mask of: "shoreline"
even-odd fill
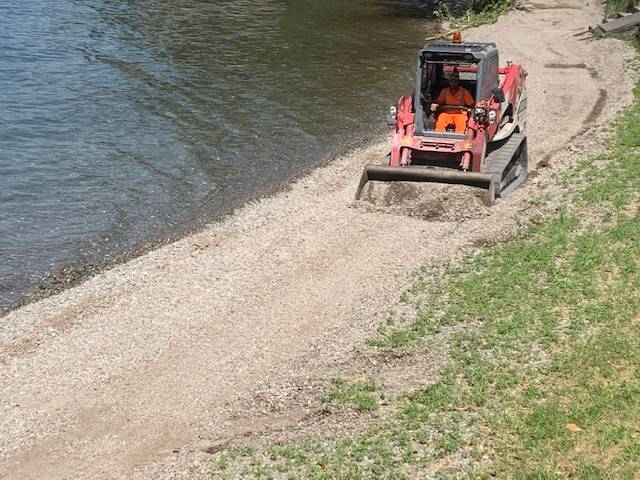
[[[224,208],[217,212],[193,220],[171,234],[150,240],[129,250],[121,252],[97,262],[71,262],[63,264],[41,276],[39,280],[32,283],[32,287],[17,300],[6,304],[0,304],[0,321],[11,312],[30,304],[57,295],[77,286],[104,272],[115,268],[163,247],[197,235],[213,225],[233,216],[245,206],[276,195],[291,188],[294,183],[317,169],[323,168],[340,158],[353,152],[371,145],[382,138],[387,128],[382,126],[370,134],[336,145],[329,154],[315,165],[303,168],[292,176],[272,186],[251,193],[246,198]]]

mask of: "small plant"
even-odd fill
[[[440,1],[437,8],[433,13],[436,19],[441,22],[450,22],[453,18],[450,12],[448,3],[444,1]]]
[[[514,7],[516,0],[471,0],[466,16],[466,23],[468,24],[475,25],[495,22],[497,18],[508,10]]]

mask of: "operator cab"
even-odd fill
[[[421,70],[422,79],[421,83],[420,100],[423,112],[423,125],[425,130],[434,131],[436,120],[438,113],[431,112],[431,105],[435,103],[440,93],[449,86],[449,80],[454,73],[458,73],[460,87],[466,90],[476,99],[477,71],[477,64],[465,62],[453,63],[425,62]],[[445,107],[452,107],[452,105],[446,105]]]
[[[414,103],[416,135],[457,138],[465,135],[448,132],[435,132],[435,126],[436,116],[431,113],[430,107],[436,100],[440,92],[448,86],[448,78],[454,71],[458,72],[461,86],[470,92],[476,103],[488,98],[495,89],[499,87],[498,60],[498,51],[494,43],[473,43],[437,42],[426,45],[420,52],[418,57]]]

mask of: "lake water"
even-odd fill
[[[45,274],[72,263],[97,262],[180,231],[241,203],[254,193],[272,188],[326,158],[333,150],[382,126],[387,108],[400,95],[411,91],[414,55],[430,32],[426,9],[417,9],[412,1],[317,0],[139,1],[111,0],[77,0],[0,2],[0,305],[12,303],[31,291]]]

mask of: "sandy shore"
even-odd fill
[[[539,193],[558,191],[558,176],[569,165],[599,148],[602,130],[631,99],[632,80],[624,67],[635,56],[630,46],[617,40],[579,41],[573,34],[598,21],[602,9],[598,2],[536,0],[490,25],[466,32],[465,38],[497,42],[502,60],[523,63],[529,72],[529,141],[531,169],[543,163],[524,186],[489,210],[483,206],[480,191],[434,185],[375,187],[366,192],[367,201],[354,203],[353,196],[363,164],[385,155],[387,139],[343,157],[295,182],[287,191],[251,204],[193,237],[186,238],[103,273],[77,287],[9,313],[0,320],[0,478],[22,479],[69,478],[174,478],[183,473],[190,478],[206,477],[206,469],[199,471],[198,445],[275,423],[299,420],[300,412],[293,407],[275,418],[260,412],[252,400],[260,384],[313,388],[313,380],[335,370],[371,332],[397,300],[415,267],[428,262],[455,259],[485,243],[509,237],[534,210],[528,200]]]

